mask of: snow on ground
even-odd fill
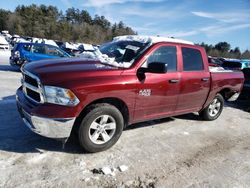
[[[0,65],[3,64],[7,64],[9,61],[9,59],[11,55],[11,51],[9,50],[1,50],[0,48]]]
[[[107,151],[91,154],[84,153],[73,135],[63,150],[61,142],[39,136],[31,132],[22,122],[17,112],[14,93],[20,84],[20,73],[15,71],[7,64],[1,63],[0,70],[0,181],[0,187],[124,187],[229,187],[250,187],[250,114],[246,112],[236,103],[228,103],[219,119],[211,122],[202,121],[196,114],[192,114],[137,124],[124,131],[120,139],[116,145]],[[119,169],[120,165],[128,167],[126,171],[117,171],[113,174],[105,175],[97,172],[93,169]]]

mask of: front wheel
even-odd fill
[[[84,117],[78,130],[79,140],[80,144],[86,152],[99,152],[107,149],[114,145],[118,140],[123,131],[124,123],[123,117],[120,111],[114,106],[109,104],[104,103],[102,104],[96,104],[89,107],[86,116]]]
[[[211,121],[217,119],[220,115],[223,109],[224,104],[224,100],[222,96],[219,94],[217,94],[211,103],[204,109],[200,112],[200,116],[205,120]]]

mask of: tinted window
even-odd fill
[[[240,69],[242,65],[240,62],[234,61],[224,61],[222,65],[222,67],[229,68],[239,68]]]
[[[184,71],[199,71],[204,69],[203,64],[203,62],[201,54],[199,50],[190,48],[182,48],[183,63]]]
[[[176,51],[176,47],[172,46],[162,46],[152,53],[148,58],[146,64],[146,68],[147,66],[147,65],[154,62],[167,64],[167,68],[169,72],[172,72],[177,70],[177,62]]]
[[[47,55],[54,56],[64,57],[64,55],[62,51],[61,51],[57,48],[53,46],[45,46],[46,52]]]
[[[45,47],[42,45],[33,45],[32,51],[35,53],[44,54],[45,54]]]
[[[20,43],[16,43],[18,44],[15,44],[12,51],[14,51],[14,52],[18,50],[20,47]]]
[[[208,61],[210,64],[221,65],[222,63],[219,59],[213,58],[208,58]]]
[[[31,47],[31,45],[29,44],[25,44],[24,43],[23,48],[25,51],[30,51]]]

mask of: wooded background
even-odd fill
[[[17,7],[14,12],[4,10],[0,8],[0,30],[8,30],[12,34],[17,34],[23,36],[28,36],[42,38],[52,39],[62,41],[82,42],[89,43],[99,44],[112,39],[115,36],[129,34],[137,34],[131,28],[126,26],[122,21],[118,23],[113,24],[103,16],[95,15],[93,19],[88,11],[71,8],[67,9],[65,13],[64,13],[53,6],[48,6],[42,5],[38,6],[33,4],[34,5],[26,6],[22,5]]]
[[[96,44],[101,44],[104,42],[112,40],[113,37],[121,35],[138,34],[132,28],[127,26],[121,21],[118,23],[112,23],[103,16],[96,15],[92,18],[87,10],[81,10],[73,8],[68,8],[64,13],[56,8],[58,7],[42,5],[38,6],[33,4],[29,6],[19,5],[13,12],[2,9],[0,9],[0,31],[7,30],[12,34],[17,34],[22,36],[26,36],[50,39],[62,41],[75,42],[80,42]],[[250,54],[249,50],[242,52],[240,51],[239,47],[232,49],[230,44],[226,42],[220,42],[215,45],[210,45],[203,42],[200,45],[204,47],[210,56],[221,57],[237,58],[250,59]]]

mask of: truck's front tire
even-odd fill
[[[114,106],[106,103],[100,104],[95,104],[88,107],[86,115],[83,119],[78,130],[79,140],[80,144],[85,151],[93,153],[102,151],[107,149],[113,146],[118,140],[122,133],[124,125],[124,120],[122,115],[120,111]]]
[[[224,100],[222,96],[223,95],[217,94],[211,103],[204,109],[200,112],[200,116],[205,120],[210,121],[217,119],[220,115],[223,109],[224,104]]]

